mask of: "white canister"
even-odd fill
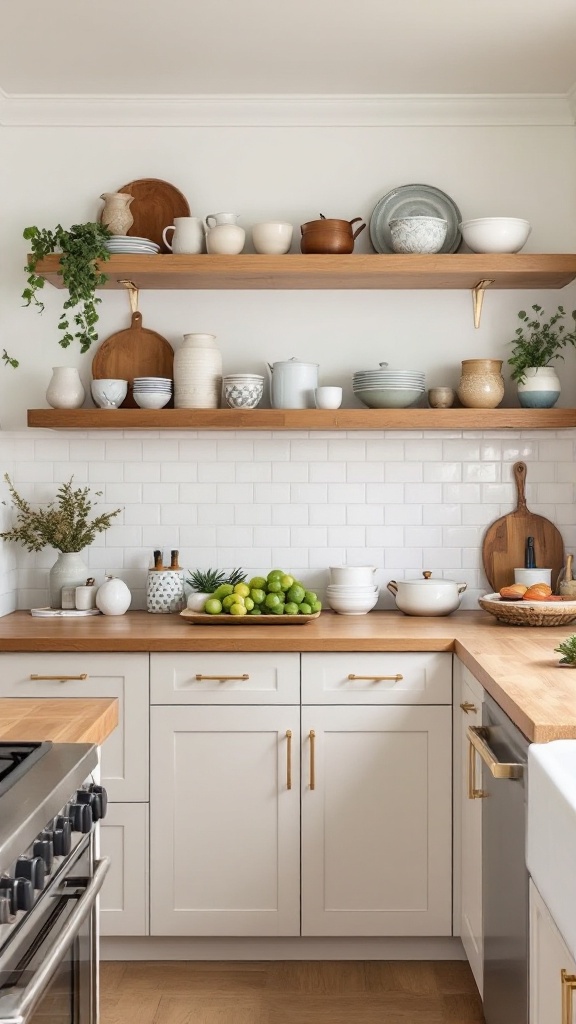
[[[156,570],[152,569],[148,571],[147,586],[147,612],[152,613],[169,613],[181,611],[186,605],[183,576],[183,570]]]
[[[521,584],[529,587],[535,584],[544,583],[551,587],[551,580],[552,568],[520,568],[514,568],[514,579],[516,584]]]
[[[303,362],[294,357],[289,360],[274,362],[272,365],[268,364],[272,376],[271,385],[271,403],[273,408],[294,409],[315,408],[315,394],[318,384],[318,364]]]
[[[174,389],[174,408],[218,408],[221,396],[222,380],[222,355],[216,345],[216,338],[213,334],[195,333],[184,334],[182,345],[175,351],[173,367]]]
[[[51,407],[57,409],[74,409],[82,407],[85,397],[85,390],[82,384],[77,368],[62,366],[52,368],[52,376],[46,392],[46,400]]]
[[[98,589],[93,578],[89,577],[86,581],[86,584],[75,588],[75,608],[78,610],[90,610],[96,608],[96,596]]]
[[[96,605],[103,614],[112,616],[124,614],[129,608],[131,601],[131,594],[129,589],[125,582],[108,574],[105,581],[98,589],[96,596]]]

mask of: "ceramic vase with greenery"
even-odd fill
[[[563,322],[566,314],[562,305],[546,321],[543,308],[536,304],[531,307],[533,314],[521,311],[517,314],[523,325],[517,329],[511,356],[507,362],[512,368],[512,379],[518,383],[518,397],[521,406],[532,408],[549,408],[555,405],[560,395],[560,382],[555,370],[551,365],[553,361],[564,358],[562,352],[567,346],[576,347],[576,309],[569,314],[574,322],[571,332]]]
[[[66,349],[74,339],[78,340],[82,353],[86,352],[98,337],[95,326],[99,318],[95,307],[102,301],[96,295],[96,289],[103,286],[108,278],[99,267],[111,257],[105,243],[112,236],[110,231],[104,224],[89,222],[82,224],[76,224],[65,230],[59,223],[54,230],[30,226],[24,230],[23,237],[30,242],[31,251],[25,269],[27,273],[27,283],[22,295],[26,306],[35,305],[41,313],[45,307],[38,294],[44,288],[44,278],[36,272],[37,264],[55,252],[60,255],[59,273],[68,292],[68,297],[64,302],[58,328],[61,333],[59,344]],[[18,367],[18,360],[9,355],[5,348],[2,357],[6,365]]]
[[[16,512],[16,525],[10,530],[0,533],[0,539],[21,543],[29,552],[37,552],[48,546],[55,548],[60,554],[50,573],[50,606],[56,608],[61,608],[61,590],[63,586],[84,585],[89,572],[79,553],[93,542],[97,534],[108,529],[121,508],[89,519],[89,514],[96,503],[92,501],[88,487],[72,489],[72,478],[58,487],[56,500],[36,509],[17,493],[9,476],[4,474]]]

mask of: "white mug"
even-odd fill
[[[336,409],[340,407],[342,400],[342,388],[335,386],[322,386],[315,389],[315,400],[317,409]]]
[[[514,575],[515,583],[524,585],[529,587],[538,583],[544,583],[551,587],[551,568],[514,568]]]
[[[170,251],[176,254],[198,254],[202,252],[204,236],[204,227],[201,219],[194,217],[176,217],[173,224],[165,227],[162,234],[163,242]],[[173,232],[172,242],[168,242],[167,235],[169,231]]]

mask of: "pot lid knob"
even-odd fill
[[[432,572],[430,571],[424,571],[423,574],[424,579],[427,580],[431,578],[432,574]]]

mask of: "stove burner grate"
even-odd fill
[[[26,774],[26,773],[52,746],[51,741],[39,742],[25,742],[21,743],[10,741],[2,741],[0,745],[0,797]]]

